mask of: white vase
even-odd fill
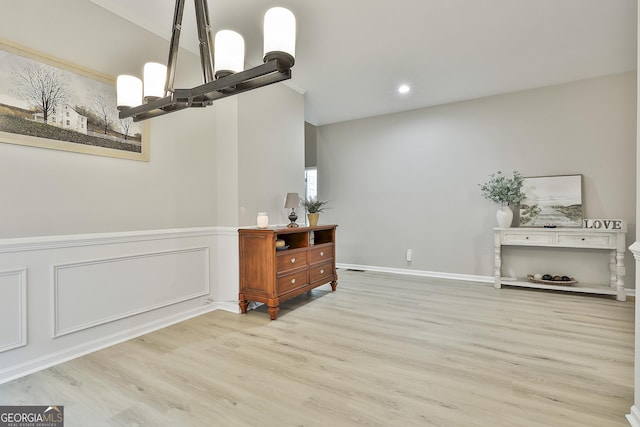
[[[501,228],[507,228],[511,227],[512,222],[513,218],[513,213],[509,206],[500,206],[498,209],[496,214],[498,226]]]

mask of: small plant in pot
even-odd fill
[[[522,191],[523,181],[522,175],[518,172],[514,170],[512,178],[508,178],[500,171],[490,175],[489,181],[483,184],[479,184],[483,197],[500,205],[497,214],[498,225],[503,228],[510,228],[513,218],[513,213],[509,206],[512,204],[518,204],[525,196]]]
[[[309,222],[309,226],[316,226],[318,222],[319,213],[323,212],[326,208],[328,201],[321,201],[316,198],[308,198],[303,201],[302,204],[307,211],[307,215]]]

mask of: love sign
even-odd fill
[[[627,231],[627,224],[625,220],[615,219],[583,219],[583,228],[590,229],[602,230],[623,231]]]

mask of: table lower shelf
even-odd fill
[[[510,281],[502,280],[502,286],[510,286],[531,288],[553,290],[557,290],[569,292],[589,293],[594,294],[611,295],[618,296],[617,288],[604,285],[584,284],[579,282],[571,285],[555,285],[531,282],[529,281],[524,281],[518,280]]]

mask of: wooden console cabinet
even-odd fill
[[[271,320],[276,320],[280,302],[295,297],[312,289],[330,282],[332,287],[332,292],[336,290],[337,278],[335,263],[335,245],[336,225],[325,225],[312,227],[252,229],[239,229],[239,255],[240,281],[239,304],[242,313],[246,313],[249,301],[255,301],[267,304]],[[285,240],[286,249],[276,250],[277,239]]]

